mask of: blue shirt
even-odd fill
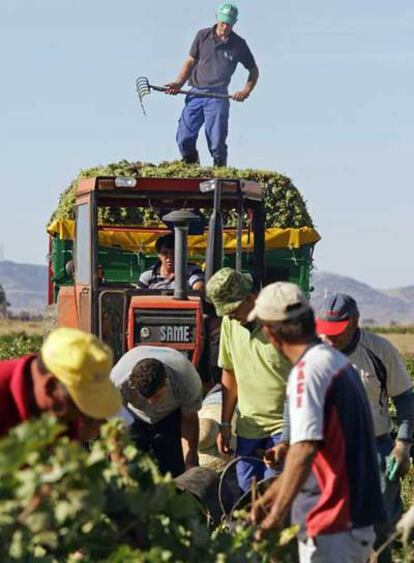
[[[245,40],[232,31],[227,40],[223,42],[215,35],[215,27],[200,30],[197,34],[190,49],[190,56],[196,60],[196,62],[189,80],[190,85],[196,88],[226,90],[230,82],[232,76],[239,62],[249,71],[256,66],[255,60]]]

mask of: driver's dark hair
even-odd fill
[[[174,236],[172,233],[169,233],[158,238],[155,244],[155,248],[157,253],[159,254],[162,248],[173,249],[175,245]]]
[[[146,358],[136,363],[132,371],[128,381],[128,386],[130,391],[136,390],[142,396],[147,399],[151,397],[165,384],[167,376],[164,364],[160,361],[154,358]]]

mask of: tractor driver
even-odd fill
[[[158,257],[157,261],[152,267],[141,274],[138,284],[141,289],[174,289],[175,282],[174,259],[174,234],[167,234],[157,239],[155,246]],[[194,290],[204,291],[204,275],[201,269],[198,265],[191,263],[187,263],[187,280],[189,289]]]

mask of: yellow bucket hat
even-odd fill
[[[121,409],[122,403],[120,394],[110,380],[109,376],[113,361],[112,351],[107,345],[103,343],[95,336],[74,328],[59,328],[50,333],[41,348],[41,357],[45,366],[66,388],[77,406],[85,415],[98,419],[103,419],[114,415]]]

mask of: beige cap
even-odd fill
[[[310,309],[310,305],[307,299],[300,289],[296,284],[288,282],[275,282],[262,289],[255,302],[255,306],[248,316],[248,321],[258,320],[268,322],[291,320],[296,318]]]

